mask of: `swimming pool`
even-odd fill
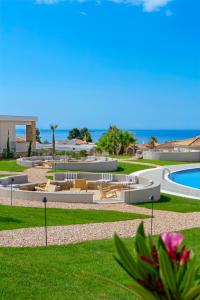
[[[198,189],[200,189],[200,168],[193,168],[195,169],[183,170],[171,173],[169,176],[169,179],[176,183],[190,187]]]

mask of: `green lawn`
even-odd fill
[[[83,224],[90,223],[107,222],[122,221],[126,220],[135,219],[146,218],[147,216],[139,214],[119,212],[115,211],[92,210],[70,209],[60,209],[48,208],[47,211],[48,226],[64,225],[75,224]],[[40,208],[36,208],[11,206],[6,206],[0,205],[0,230],[31,227],[42,226],[44,225],[44,209]]]
[[[136,161],[140,162],[149,163],[158,165],[162,166],[169,165],[175,165],[186,164],[190,164],[190,162],[186,162],[174,161],[166,161],[154,160],[142,159],[140,159],[135,161],[138,162]]]
[[[153,167],[137,164],[131,164],[127,162],[128,163],[120,162],[119,161],[117,171],[113,172],[109,172],[111,173],[122,174],[130,174],[134,172],[151,168]],[[71,170],[56,170],[57,173],[58,172],[65,172],[70,171],[71,173]],[[55,171],[55,170],[50,170],[49,173],[51,173]],[[78,170],[76,171],[72,171],[75,172],[79,172]],[[98,173],[103,173],[101,172],[95,172]]]
[[[53,300],[131,300],[136,299],[126,292],[94,277],[93,274],[101,275],[116,281],[122,284],[131,285],[131,280],[128,276],[117,264],[114,260],[112,255],[116,253],[112,240],[96,241],[86,242],[79,244],[64,246],[53,246],[45,248],[0,248],[0,276],[1,280],[0,291],[1,299],[8,300],[14,299],[19,300],[35,299],[40,300],[48,299]],[[198,256],[198,263],[200,263],[200,229],[184,230],[185,238],[185,244],[193,249]],[[125,239],[126,245],[131,251],[133,244],[133,239]]]
[[[0,178],[11,176],[14,174],[0,174]]]
[[[161,197],[160,201],[156,202],[154,202],[154,208],[157,210],[161,210],[179,212],[186,212],[184,213],[191,212],[199,212],[200,210],[200,200],[190,199],[172,195],[166,194],[162,194]],[[145,203],[143,204],[137,204],[137,206],[145,207],[150,209],[152,207],[151,203]]]
[[[109,155],[109,157],[119,159],[125,159],[133,157],[127,154],[122,154],[124,155]]]
[[[17,166],[16,160],[12,159],[9,160],[0,160],[0,171],[7,171],[18,172],[22,172],[26,169],[28,168],[18,165]]]

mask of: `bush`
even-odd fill
[[[154,300],[158,299],[169,300],[198,300],[200,293],[199,269],[196,265],[196,256],[192,253],[191,249],[187,249],[185,245],[182,245],[183,235],[178,233],[165,233],[160,236],[158,243],[158,245],[155,245],[151,237],[146,237],[144,230],[143,224],[142,222],[138,228],[135,240],[135,245],[136,259],[131,255],[124,244],[116,234],[114,239],[118,254],[115,258],[119,264],[133,280],[130,290],[133,294],[144,300]]]

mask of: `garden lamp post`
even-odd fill
[[[11,182],[10,186],[11,190],[10,193],[11,191],[10,196],[11,196],[10,200],[10,204],[12,207],[13,203],[13,186],[14,178],[11,178]]]
[[[152,194],[149,198],[149,200],[150,200],[152,205],[151,210],[151,236],[153,233],[153,224],[154,210],[154,197]]]
[[[48,243],[47,228],[47,198],[45,197],[43,198],[44,208],[44,222],[45,236],[45,244],[47,248]]]

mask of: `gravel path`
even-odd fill
[[[124,237],[130,237],[134,236],[138,225],[142,220],[131,220],[127,221],[124,221],[74,225],[48,227],[48,245],[56,245],[76,243],[88,240],[94,240],[107,238],[111,238],[115,232]],[[153,228],[153,234],[158,234],[167,231],[175,231],[190,228],[200,227],[200,213],[180,213],[160,211],[154,211]],[[40,228],[30,228],[11,230],[0,231],[0,247],[17,247],[42,246],[45,244],[44,238],[44,228]],[[59,203],[48,203],[48,207],[83,209],[94,209],[113,210],[123,212],[127,212],[140,213],[150,215],[151,211],[145,208],[123,204],[81,204]],[[22,201],[19,200],[14,202],[14,205],[33,207],[43,207],[43,204],[38,202]],[[150,232],[151,219],[145,219],[144,223],[147,231]],[[0,199],[0,203],[4,205],[9,204],[9,200]]]
[[[46,179],[47,174],[50,169],[45,168],[33,167],[28,169],[23,172],[24,173],[28,175],[28,178],[29,182],[38,183],[43,183],[47,181],[47,177]]]
[[[124,221],[105,223],[86,224],[78,225],[58,226],[48,227],[48,245],[58,245],[76,243],[82,242],[88,240],[94,240],[111,238],[115,232],[124,237],[131,237],[135,235],[137,227],[142,220],[131,220],[129,221]],[[167,213],[163,212],[156,215],[153,221],[153,234],[158,234],[167,231],[172,231],[198,227],[200,226],[200,213],[181,214],[173,213]],[[44,228],[27,228],[25,229],[21,229],[0,231],[0,246],[16,247],[43,246],[45,243],[44,236]],[[150,233],[150,219],[145,219],[144,222],[146,230]]]

